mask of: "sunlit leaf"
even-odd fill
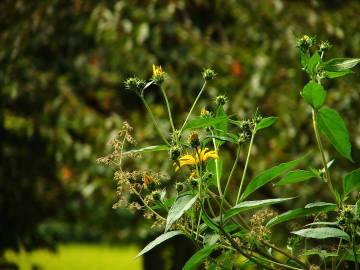
[[[337,228],[329,227],[322,227],[318,228],[314,228],[304,229],[297,231],[291,232],[294,234],[307,238],[321,239],[332,238],[342,238],[346,240],[347,240],[351,239],[349,235],[343,231]]]

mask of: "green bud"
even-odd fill
[[[333,46],[328,42],[330,41],[322,41],[319,48],[320,52],[324,52],[331,48]]]
[[[171,160],[176,161],[177,161],[181,154],[181,148],[179,146],[175,145],[171,147],[169,152]]]
[[[140,91],[145,87],[146,83],[145,81],[140,79],[136,77],[132,77],[127,79],[124,81],[125,88],[132,91]]]
[[[176,189],[178,193],[182,191],[183,191],[184,187],[185,186],[181,183],[176,183]]]
[[[308,51],[316,42],[316,38],[314,37],[309,37],[308,35],[304,35],[304,36],[298,39],[297,42],[297,47],[303,51],[304,52]]]
[[[204,69],[204,71],[202,73],[203,78],[207,81],[214,79],[216,76],[216,72],[215,74],[214,70],[207,68],[208,69]]]
[[[225,105],[228,100],[228,98],[224,95],[220,95],[215,98],[215,102],[217,106],[221,106]]]

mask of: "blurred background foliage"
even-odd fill
[[[201,72],[204,67],[212,67],[218,75],[208,88],[197,111],[203,106],[210,108],[216,94],[225,94],[229,97],[228,112],[240,118],[251,117],[258,107],[262,115],[277,115],[281,119],[272,129],[264,132],[257,139],[249,175],[301,154],[314,147],[310,123],[310,112],[300,99],[299,92],[308,78],[301,71],[294,40],[303,34],[316,35],[319,40],[328,40],[334,45],[326,57],[360,57],[360,2],[347,0],[322,1],[246,0],[135,1],[55,0],[32,1],[18,0],[5,0],[0,2],[0,80],[1,84],[0,111],[1,161],[0,198],[0,254],[7,249],[31,249],[43,246],[55,248],[57,243],[69,241],[82,241],[123,243],[143,241],[149,235],[148,222],[124,209],[111,210],[111,206],[116,200],[112,171],[96,164],[96,159],[111,150],[106,143],[126,119],[135,129],[135,137],[142,146],[159,142],[150,121],[144,121],[144,110],[136,96],[124,89],[123,80],[132,75],[150,78],[152,64],[160,64],[169,75],[165,85],[173,107],[176,122],[179,126],[201,85]],[[341,173],[359,166],[360,150],[360,77],[358,67],[354,75],[326,83],[329,90],[328,103],[337,108],[345,118],[352,137],[354,165],[330,151],[335,160],[336,185],[340,185]],[[316,181],[311,185],[299,184],[299,188],[285,189],[273,189],[270,185],[258,195],[264,197],[302,195],[295,203],[300,207],[312,196],[325,200],[331,197]],[[160,92],[150,88],[147,95],[157,116],[164,120],[163,129],[168,126]],[[165,170],[172,164],[163,162],[165,155],[153,155],[128,166],[147,167]],[[227,147],[222,154],[231,159],[231,148]],[[319,166],[319,158],[314,158],[308,166]]]

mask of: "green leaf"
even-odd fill
[[[168,231],[172,224],[182,216],[186,211],[190,209],[195,202],[198,196],[188,195],[180,195],[170,209],[168,214],[166,223],[165,232]]]
[[[314,75],[316,72],[316,68],[318,64],[321,60],[321,58],[318,52],[315,52],[309,60],[307,65],[306,68],[306,72],[311,75]]]
[[[350,69],[357,65],[359,62],[360,64],[360,58],[335,58],[323,63],[321,66],[323,70],[328,71],[342,71],[348,69]]]
[[[309,207],[307,204],[307,208],[300,208],[291,210],[284,213],[271,219],[266,225],[266,227],[270,227],[293,219],[311,214],[319,212],[324,212],[333,211],[337,208],[335,204],[329,204],[327,203],[326,205]]]
[[[319,228],[314,228],[304,229],[297,231],[291,232],[294,234],[307,238],[321,239],[332,238],[342,238],[349,241],[350,240],[350,236],[348,234],[341,230],[336,228],[328,227],[321,227]]]
[[[216,110],[216,117],[226,117],[225,121],[221,121],[220,123],[216,124],[215,125],[215,135],[218,136],[223,137],[221,136],[226,136],[226,135],[228,131],[229,120],[223,106],[218,106]],[[217,141],[216,142],[217,147],[219,147],[225,142],[221,140]]]
[[[214,250],[216,247],[216,245],[208,245],[210,246],[206,246],[202,249],[196,252],[186,263],[183,267],[182,270],[196,270],[202,264],[205,259],[207,259]]]
[[[169,150],[169,146],[167,145],[157,145],[155,146],[150,146],[138,149],[131,150],[123,153],[124,155],[138,153],[144,153],[160,151],[167,151]]]
[[[318,225],[322,226],[320,225],[333,226],[338,226],[338,223],[336,222],[325,222],[319,221],[321,222],[314,222],[304,225],[307,226],[320,226]]]
[[[300,52],[300,59],[301,65],[303,68],[304,70],[308,64],[310,57],[308,54],[301,51]]]
[[[218,167],[218,179],[221,179],[222,173],[222,163],[223,163],[221,159],[212,159],[207,162],[207,171],[210,172],[211,172],[212,176],[208,180],[208,184],[209,186],[213,185],[216,186],[218,185],[217,181],[216,172],[216,163]]]
[[[323,258],[332,257],[340,256],[335,252],[329,252],[325,250],[313,249],[309,249],[311,250],[307,250],[302,253],[302,256],[307,256],[307,257],[315,255],[317,255]]]
[[[267,199],[263,200],[245,201],[238,204],[233,207],[225,212],[224,215],[224,220],[226,220],[231,217],[240,213],[243,212],[262,207],[280,203],[293,199],[295,198],[293,197],[291,198],[285,198]]]
[[[293,161],[282,163],[276,166],[262,172],[253,179],[247,186],[244,192],[241,197],[241,200],[243,200],[251,194],[256,190],[274,179],[289,170],[290,170],[296,166],[308,156],[309,155],[305,155]]]
[[[357,169],[351,172],[346,175],[343,181],[343,189],[345,197],[347,195],[355,189],[360,187],[360,168]]]
[[[337,151],[346,158],[351,161],[353,161],[351,155],[351,145],[349,136],[348,131],[344,122],[338,112],[332,109],[324,107],[319,110],[317,114],[318,121],[318,126],[320,130],[327,138]]]
[[[275,123],[277,121],[278,117],[271,116],[269,117],[264,118],[257,124],[256,125],[255,132],[262,129],[269,127]]]
[[[338,71],[325,71],[324,73],[326,78],[332,79],[344,76],[351,74],[353,74],[353,71],[350,69],[344,69],[346,70]]]
[[[355,217],[359,218],[360,220],[360,199],[356,202],[355,206],[355,210],[354,211]]]
[[[277,181],[276,186],[281,186],[283,185],[296,183],[306,181],[311,179],[312,178],[317,177],[317,176],[314,172],[305,170],[294,170],[296,171],[291,171],[283,178],[278,182]]]
[[[156,246],[169,239],[177,235],[184,234],[180,231],[172,231],[165,233],[159,236],[154,240],[151,242],[142,250],[140,252],[135,258],[141,256],[146,253],[152,249]]]
[[[313,81],[309,81],[304,87],[301,93],[302,96],[308,104],[315,108],[319,108],[324,104],[326,96],[326,92],[323,87],[319,84]]]
[[[220,117],[208,118],[200,118],[187,122],[188,123],[184,126],[183,130],[192,129],[196,129],[203,128],[216,125],[222,123],[227,123],[228,119],[228,117],[226,116],[218,116]]]

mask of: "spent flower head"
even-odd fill
[[[124,82],[125,88],[129,90],[138,92],[142,90],[143,90],[144,86],[145,88],[146,82],[144,80],[137,78],[139,77],[134,76],[134,77],[127,78]]]
[[[192,148],[196,148],[200,146],[200,142],[198,133],[197,132],[193,132],[189,135],[188,139],[190,144]]]
[[[215,98],[215,102],[217,106],[222,106],[226,104],[228,100],[228,97],[224,95],[220,95]]]
[[[332,46],[329,41],[321,41],[319,48],[320,52],[324,52],[330,49]]]
[[[153,80],[156,84],[161,85],[164,81],[166,78],[166,73],[163,71],[161,66],[157,66],[153,64],[153,72],[151,80]]]
[[[311,37],[307,35],[304,35],[304,36],[298,39],[297,42],[297,46],[301,51],[306,52],[316,43],[316,39],[315,37]]]
[[[202,73],[204,79],[207,81],[214,79],[216,77],[216,73],[214,72],[215,71],[209,68],[206,68]]]

